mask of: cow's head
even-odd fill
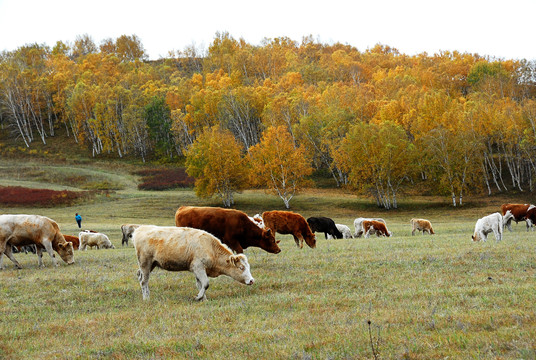
[[[263,228],[259,247],[261,248],[268,252],[278,254],[281,250],[278,245],[279,241],[276,241],[275,238],[274,232],[273,232],[269,229],[264,230]]]
[[[247,257],[243,254],[238,254],[236,255],[230,255],[227,261],[228,267],[228,275],[234,279],[242,283],[247,285],[251,285],[255,282],[250,272],[250,266],[248,262]]]
[[[122,244],[125,243],[128,245],[128,240],[133,238],[132,237],[134,232],[140,225],[136,224],[123,224],[122,226],[121,224],[122,236]]]
[[[472,240],[476,242],[480,241],[480,237],[479,237],[478,233],[474,233],[476,234],[472,235]]]
[[[311,248],[315,248],[316,246],[316,238],[314,233],[310,232],[304,236],[304,239],[307,245]]]
[[[57,253],[59,254],[63,261],[70,265],[74,263],[74,251],[73,246],[71,242],[65,242],[63,243],[58,243],[57,248]]]

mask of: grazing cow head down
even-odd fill
[[[261,239],[259,244],[261,248],[268,252],[276,254],[280,252],[281,252],[281,250],[277,244],[281,241],[276,241],[275,238],[274,234],[270,229],[264,230],[263,228]]]
[[[72,243],[68,242],[64,242],[66,243],[58,243],[57,246],[57,253],[59,254],[63,261],[70,265],[74,263],[74,251]]]
[[[250,272],[250,266],[248,262],[247,257],[243,254],[239,254],[237,255],[230,255],[227,262],[230,266],[229,276],[238,281],[242,283],[247,285],[251,285],[255,282]]]
[[[307,245],[311,248],[315,248],[316,246],[316,237],[314,233],[309,233],[311,234],[306,234],[304,237],[304,239]]]

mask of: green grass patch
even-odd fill
[[[151,299],[143,302],[136,276],[137,262],[133,246],[121,247],[121,223],[138,223],[173,226],[175,210],[182,205],[220,206],[217,200],[198,199],[190,188],[164,191],[138,191],[129,169],[118,167],[112,178],[126,186],[109,197],[102,195],[88,202],[50,208],[34,206],[30,212],[51,217],[65,234],[76,235],[79,230],[74,219],[75,211],[83,215],[83,228],[105,232],[117,249],[75,251],[75,265],[54,267],[47,253],[43,257],[45,268],[38,268],[35,254],[14,254],[24,268],[16,271],[9,259],[4,259],[5,270],[0,271],[0,359],[165,359],[176,358],[223,359],[374,359],[372,344],[379,359],[490,359],[530,359],[536,357],[536,232],[526,232],[524,223],[513,225],[514,232],[506,231],[502,242],[496,243],[492,234],[486,243],[472,243],[471,237],[476,219],[498,210],[501,203],[522,200],[523,194],[471,198],[467,206],[455,209],[448,206],[448,199],[425,197],[400,198],[400,209],[389,211],[378,209],[372,201],[340,190],[308,189],[291,201],[292,210],[306,216],[327,216],[353,229],[353,220],[360,216],[383,217],[393,234],[391,238],[325,240],[322,234],[317,234],[317,249],[298,249],[290,235],[277,235],[283,252],[273,255],[252,247],[246,251],[256,283],[252,286],[242,285],[227,277],[211,279],[206,302],[194,302],[197,291],[193,274],[186,272],[176,273],[155,269],[150,278]],[[235,207],[252,215],[266,210],[283,209],[282,200],[261,191],[247,190],[235,197]],[[412,217],[425,217],[431,221],[437,234],[412,236],[409,221]],[[29,212],[5,205],[3,213]],[[84,168],[88,172],[101,173],[103,168]]]

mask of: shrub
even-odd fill
[[[61,205],[70,205],[74,203],[79,199],[87,197],[86,192],[77,192],[65,190],[58,191],[47,189],[35,189],[16,186],[0,186],[0,203],[4,205],[13,206],[36,206],[51,207]]]
[[[195,180],[191,177],[187,175],[184,168],[177,168],[173,169],[145,169],[134,172],[135,175],[142,176],[142,181],[138,186],[138,190],[163,190],[175,188],[184,188],[193,186]]]

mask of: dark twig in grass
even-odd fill
[[[370,319],[370,315],[371,309],[372,304],[370,302],[369,309],[369,319],[367,320],[369,337],[370,344],[374,358],[376,360],[378,360],[380,355],[379,352],[380,332],[380,328],[378,325],[378,332],[377,337],[375,343],[372,334],[372,323]]]

